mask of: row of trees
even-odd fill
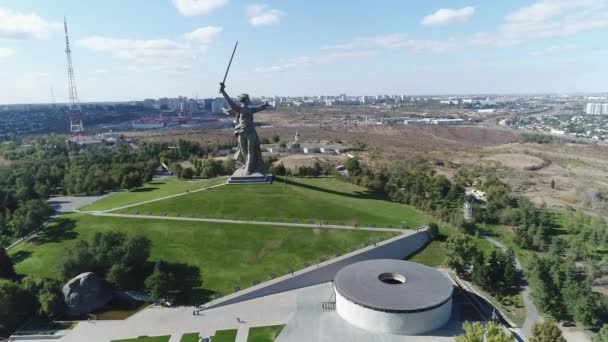
[[[455,233],[448,237],[446,244],[446,259],[447,265],[455,271],[459,276],[467,278],[490,293],[499,297],[517,292],[519,288],[519,277],[517,273],[516,263],[514,254],[510,251],[503,253],[497,250],[492,250],[489,254],[485,254],[478,249],[471,236],[459,233]]]
[[[195,177],[211,178],[223,175],[230,175],[236,170],[236,163],[234,159],[228,158],[224,160],[220,160],[212,158],[206,158],[204,159],[191,159],[192,167],[183,167],[178,162],[171,165],[172,170],[178,178],[187,180],[192,179]]]
[[[232,173],[235,168],[234,160],[218,161],[208,157],[215,154],[221,149],[228,148],[234,145],[233,139],[202,143],[180,140],[173,146],[167,143],[144,143],[134,147],[124,140],[111,147],[100,145],[80,145],[66,142],[65,138],[57,136],[47,136],[19,143],[11,141],[0,144],[0,153],[6,158],[14,161],[8,172],[0,177],[0,246],[8,244],[16,238],[21,237],[32,231],[40,229],[52,213],[52,208],[44,202],[52,194],[81,195],[93,195],[121,188],[132,190],[151,180],[161,161],[176,166],[178,177],[188,179],[195,177],[213,177]],[[181,169],[179,161],[189,159],[193,160],[194,168]]]
[[[574,261],[560,256],[560,252],[553,247],[548,256],[533,255],[530,265],[529,275],[537,304],[542,311],[557,317],[570,317],[586,326],[593,327],[598,326],[605,317],[608,304],[602,296],[592,291],[591,283],[577,271]]]
[[[479,322],[464,322],[463,327],[464,333],[456,338],[456,342],[512,342],[516,340],[511,334],[498,324],[491,321],[484,325]],[[534,325],[532,329],[532,334],[529,339],[530,342],[566,342],[566,340],[562,335],[561,331],[554,321],[546,320],[544,322]],[[604,342],[608,340],[598,339],[596,338],[595,342]]]
[[[200,275],[184,274],[188,272],[193,273],[187,267],[172,265],[162,261],[157,262],[155,266],[148,262],[150,255],[151,241],[143,236],[129,236],[123,233],[111,231],[103,233],[98,232],[89,240],[79,240],[71,251],[61,263],[61,275],[65,281],[83,272],[94,272],[102,277],[116,289],[125,290],[138,290],[145,289],[154,299],[173,299],[179,297],[186,299],[194,287],[201,286]]]
[[[59,284],[55,281],[30,277],[20,278],[15,272],[12,261],[4,249],[0,247],[0,309],[0,334],[10,332],[16,328],[19,323],[36,315],[43,317],[54,317],[62,312],[64,305],[62,295],[59,289]]]

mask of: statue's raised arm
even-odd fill
[[[252,108],[252,112],[255,113],[262,111],[272,106],[267,102],[263,103],[265,104]]]
[[[228,103],[232,110],[237,111],[235,112],[240,112],[240,106],[234,102],[230,96],[226,93],[225,89],[225,85],[222,81],[222,83],[220,83],[220,92]]]

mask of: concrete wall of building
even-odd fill
[[[420,230],[416,232],[412,232],[378,243],[375,247],[371,246],[336,258],[322,264],[310,267],[293,275],[287,275],[280,278],[267,282],[208,303],[205,307],[209,309],[282,292],[333,281],[335,274],[344,267],[356,262],[374,259],[403,259],[423,247],[428,241],[428,235],[426,230]]]
[[[393,313],[374,310],[361,306],[353,302],[342,296],[339,292],[334,290],[336,294],[336,312],[345,320],[355,326],[370,331],[402,335],[412,335],[423,334],[439,328],[446,324],[450,320],[452,309],[452,300],[451,298],[441,306],[427,311],[412,313]]]

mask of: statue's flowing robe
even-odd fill
[[[256,109],[248,107],[240,107],[239,113],[237,115],[236,125],[234,129],[234,133],[238,141],[238,150],[235,155],[235,159],[239,160],[244,163],[244,167],[246,174],[260,173],[265,174],[266,170],[263,162],[259,139],[255,127],[253,120],[253,115]]]

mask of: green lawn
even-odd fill
[[[221,177],[210,179],[187,181],[183,181],[172,177],[170,178],[155,180],[133,191],[125,191],[116,193],[80,209],[90,211],[105,210],[137,203],[163,197],[195,190],[222,183],[226,181],[226,177]]]
[[[111,342],[168,342],[170,338],[170,336],[158,336],[154,337],[143,337],[128,339],[114,340]]]
[[[60,275],[59,268],[61,261],[78,239],[90,239],[94,233],[113,230],[133,234],[139,234],[148,237],[152,241],[151,261],[161,260],[192,266],[200,272],[204,289],[225,294],[234,292],[237,286],[242,289],[249,287],[253,282],[269,280],[272,274],[278,276],[286,274],[291,267],[296,270],[315,263],[321,258],[332,258],[338,253],[343,254],[351,249],[357,249],[379,238],[386,239],[396,235],[392,233],[301,228],[287,228],[179,221],[104,217],[81,214],[72,214],[64,216],[56,222],[52,223],[45,234],[27,243],[22,244],[10,251],[19,273],[54,279],[58,279]]]
[[[442,226],[440,228],[440,235],[436,240],[432,241],[415,254],[411,256],[408,260],[426,265],[432,267],[446,267],[445,260],[446,255],[445,252],[445,242],[450,235],[454,233],[454,228]],[[473,240],[479,250],[483,251],[485,254],[489,254],[495,247],[490,243],[483,239],[473,237]]]
[[[369,193],[366,189],[332,178],[289,178],[286,184],[278,177],[272,185],[244,185],[224,186],[171,199],[146,204],[118,211],[122,213],[178,216],[189,216],[246,220],[289,221],[312,222],[324,221],[330,223],[351,225],[352,224],[386,226],[401,226],[418,227],[429,222],[428,216],[411,207],[397,203],[390,202]]]
[[[273,326],[258,327],[250,328],[249,330],[247,342],[272,342],[276,339],[283,329],[285,325],[275,325]]]
[[[236,338],[237,333],[237,329],[232,329],[230,330],[222,330],[216,331],[215,335],[212,337],[212,341],[215,342],[234,342]]]
[[[186,334],[183,334],[180,340],[180,342],[199,342],[200,336],[199,338],[199,333],[190,333]]]

